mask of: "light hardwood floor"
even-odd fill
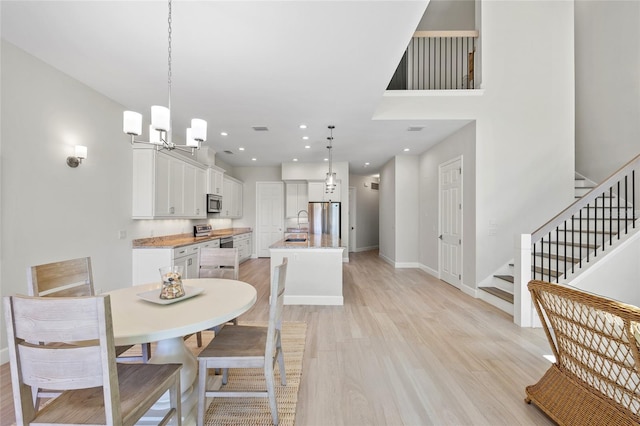
[[[547,425],[554,424],[534,406],[524,403],[524,388],[538,380],[550,365],[542,356],[551,352],[541,329],[522,329],[513,324],[510,316],[417,269],[396,269],[379,259],[377,251],[350,254],[350,263],[344,265],[344,306],[284,306],[285,321],[307,321],[308,329],[296,418],[296,425]],[[267,321],[269,272],[269,259],[253,259],[240,266],[240,279],[254,285],[258,290],[258,303],[239,319]],[[1,425],[8,425],[14,421],[8,368],[6,364],[0,367]]]

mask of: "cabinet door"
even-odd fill
[[[234,213],[235,213],[234,217],[239,218],[243,217],[243,184],[239,182],[234,182]]]
[[[223,179],[223,191],[222,208],[220,214],[220,218],[225,218],[232,217],[234,209],[234,192],[233,181],[229,179]]]
[[[154,216],[170,216],[171,199],[170,198],[171,174],[171,158],[165,155],[157,154],[155,161],[155,186],[154,190],[155,194],[155,201]]]
[[[209,168],[208,171],[208,185],[207,190],[209,194],[223,195],[223,173],[215,169]]]
[[[325,201],[324,198],[325,187],[324,182],[308,182],[308,196],[309,202],[318,202]]]
[[[300,185],[296,183],[287,183],[285,188],[286,194],[286,201],[285,199],[286,207],[285,218],[293,218],[297,217],[298,207],[298,190]]]
[[[206,181],[207,175],[206,170],[196,167],[195,170],[195,181],[193,187],[194,194],[195,198],[194,203],[194,217],[199,218],[206,218],[207,213],[206,210]],[[184,189],[188,191],[188,188]]]
[[[170,157],[169,166],[170,170],[169,175],[170,182],[169,183],[169,215],[173,217],[181,217],[185,215],[184,191],[185,175],[185,163],[175,158]]]
[[[199,254],[195,253],[190,255],[174,259],[174,266],[183,266],[183,279],[198,278],[199,271],[198,270],[198,255]]]
[[[183,194],[184,198],[184,213],[183,211],[185,217],[196,217],[196,167],[190,164],[185,164],[184,169],[184,179],[182,189]]]

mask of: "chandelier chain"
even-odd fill
[[[171,0],[169,0],[168,3],[168,107],[171,111],[171,94],[172,72],[172,4]]]

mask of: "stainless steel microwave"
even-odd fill
[[[207,194],[207,213],[218,213],[221,211],[222,207],[222,198],[220,195],[212,194]]]

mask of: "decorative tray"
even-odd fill
[[[160,289],[156,289],[149,291],[137,294],[138,297],[146,301],[153,303],[162,305],[166,305],[176,303],[195,296],[203,292],[204,290],[203,288],[199,288],[186,286],[183,286],[185,295],[181,297],[173,299],[160,299]]]

